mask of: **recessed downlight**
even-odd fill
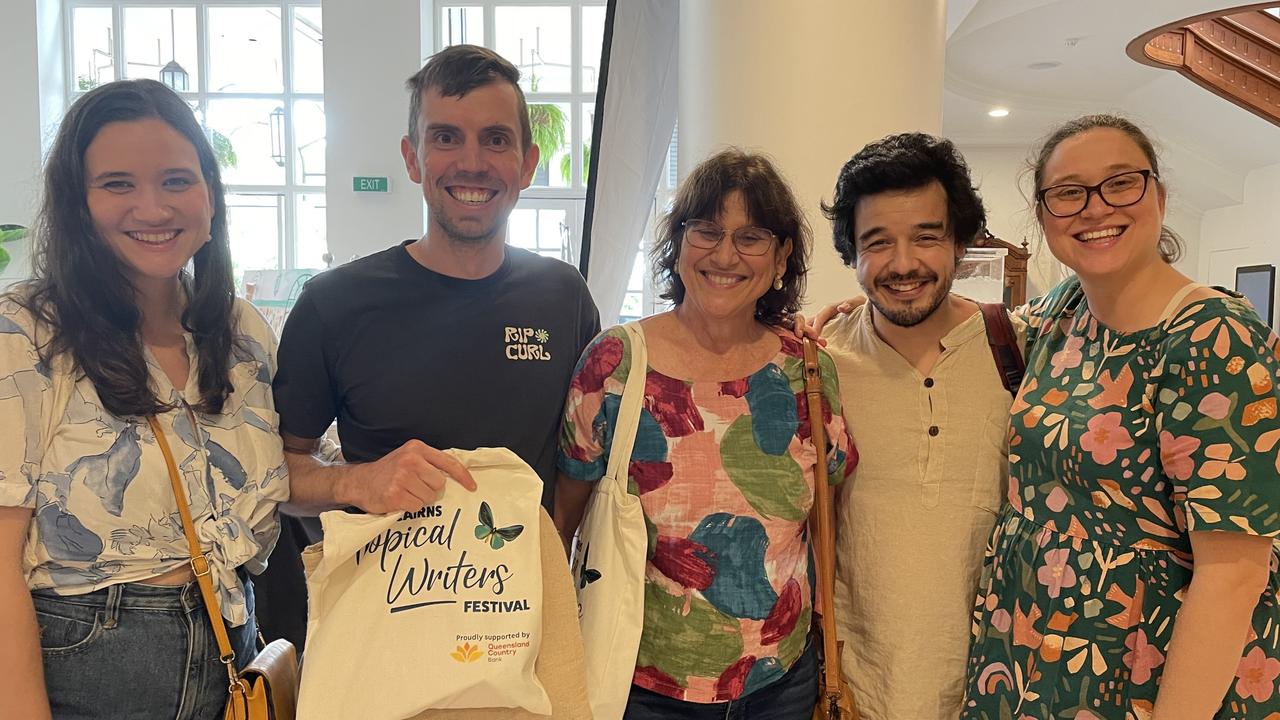
[[[1062,64],[1057,61],[1043,61],[1029,64],[1027,67],[1032,70],[1046,70],[1055,68],[1060,66]]]
[[[1007,108],[1001,107],[995,107],[988,111],[988,115],[993,118],[1002,118],[1007,116],[1011,113]]]

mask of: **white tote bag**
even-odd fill
[[[644,579],[647,545],[647,535],[640,499],[628,492],[628,471],[644,397],[647,356],[643,333],[637,322],[624,325],[630,343],[630,366],[615,426],[607,470],[593,491],[575,543],[573,575],[577,585],[586,658],[588,696],[595,720],[618,720],[623,714],[631,687],[643,623],[644,599]]]

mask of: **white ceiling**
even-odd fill
[[[1130,41],[1154,28],[1238,4],[1194,0],[948,0],[944,134],[963,146],[1009,146],[1027,150],[1059,122],[1089,112],[1118,112],[1138,122],[1152,133],[1163,153],[1164,172],[1187,211],[1197,212],[1242,202],[1244,177],[1255,168],[1280,163],[1280,129],[1172,72],[1143,65],[1129,58],[1124,50]],[[997,105],[1010,109],[1008,118],[990,118],[986,112]],[[1033,63],[1060,63],[1051,69],[1030,69]]]

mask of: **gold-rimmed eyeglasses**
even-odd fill
[[[746,226],[736,229],[732,234],[732,241],[735,248],[740,254],[748,256],[766,255],[777,235],[768,229],[756,226]],[[710,250],[716,248],[726,235],[726,231],[718,224],[709,220],[685,220],[682,224],[684,239],[693,247]]]

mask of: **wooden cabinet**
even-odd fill
[[[1004,304],[1011,309],[1026,303],[1027,281],[1027,266],[1030,253],[1025,238],[1020,247],[996,237],[984,229],[982,233],[973,243],[973,247],[986,248],[1002,248],[1008,251],[1004,260]]]

